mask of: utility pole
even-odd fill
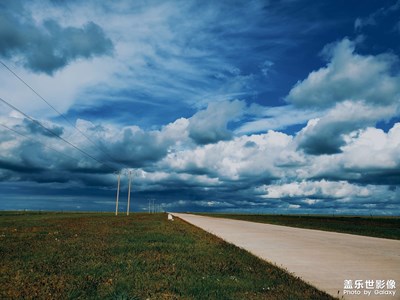
[[[119,198],[120,182],[120,173],[118,173],[118,183],[117,188],[116,203],[116,209],[115,214],[117,217],[118,213],[118,204]]]
[[[131,172],[130,170],[128,175],[129,177],[128,192],[128,196],[127,211],[127,216],[129,216],[130,205],[130,201],[131,187]]]

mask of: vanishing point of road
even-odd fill
[[[324,291],[333,296],[346,299],[379,299],[383,300],[390,299],[400,299],[400,241],[316,230],[304,229],[243,221],[186,214],[174,213],[173,215],[180,218],[237,246],[265,260],[283,268],[319,289]],[[397,286],[390,290],[394,294],[374,294],[375,289],[370,289],[371,295],[364,294],[366,280],[394,280]],[[362,295],[345,295],[344,284],[344,280],[352,280],[353,284],[357,280],[362,280],[363,288],[359,290]]]

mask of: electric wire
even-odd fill
[[[115,171],[116,171],[116,169],[103,162],[100,161],[85,151],[81,149],[77,146],[73,144],[42,124],[42,123],[37,120],[36,120],[25,113],[7,101],[0,97],[0,101],[12,109],[18,112],[24,116],[32,122],[38,125],[55,137],[63,141],[83,154],[92,159],[100,164],[105,166],[109,168],[110,170]]]
[[[111,156],[105,151],[95,142],[82,131],[74,124],[63,114],[60,112],[50,103],[42,96],[30,85],[17,74],[8,66],[2,61],[0,59],[0,64],[2,65],[12,74],[27,87],[44,102],[54,111],[60,116],[71,126],[81,134],[89,141],[98,149],[112,160],[116,160]]]

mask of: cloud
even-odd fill
[[[368,105],[363,102],[357,102],[345,101],[336,105],[335,107],[328,111],[326,115],[318,119],[313,119],[308,122],[307,126],[302,129],[296,136],[296,140],[298,147],[308,154],[316,155],[341,153],[341,147],[346,144],[344,135],[365,127],[374,125],[380,120],[388,119],[397,113],[398,109],[397,105],[380,106],[376,107]]]
[[[6,160],[0,159],[0,168],[6,170],[23,173],[42,173],[45,169],[42,167],[31,165],[33,164],[25,159],[24,158],[21,162],[8,159]]]
[[[105,145],[108,152],[113,153],[113,158],[118,162],[133,167],[137,167],[147,163],[159,160],[167,154],[168,142],[160,138],[159,132],[146,132],[137,127],[130,127],[123,130],[121,134],[118,134],[115,141]]]
[[[78,120],[77,125],[79,129],[89,135],[104,151],[98,153],[102,159],[111,163],[118,163],[121,167],[138,168],[150,165],[163,158],[167,153],[173,149],[181,147],[182,144],[190,143],[187,130],[189,121],[183,117],[167,125],[158,130],[145,130],[137,126],[125,126],[123,127],[106,124],[100,126],[84,120]],[[81,135],[77,140],[80,145],[93,146]]]
[[[24,119],[23,124],[25,128],[29,130],[30,133],[35,134],[41,134],[50,137],[54,137],[54,138],[62,135],[64,131],[64,128],[60,126],[53,124],[49,124],[49,122],[45,122],[41,121],[34,122],[30,121],[32,120]],[[41,123],[44,126],[40,126]],[[44,129],[47,128],[48,130]]]
[[[0,15],[0,55],[6,58],[12,58],[22,62],[25,67],[37,73],[44,73],[51,75],[56,71],[61,69],[71,62],[81,58],[86,59],[97,56],[108,55],[112,54],[113,48],[113,44],[111,40],[107,38],[102,28],[93,22],[88,22],[81,27],[73,27],[71,26],[63,27],[54,20],[48,19],[41,24],[37,24],[29,13],[22,6],[17,14],[15,10],[10,11],[7,5]],[[10,6],[14,9],[14,4]]]
[[[306,198],[311,196],[317,199],[326,198],[333,199],[348,199],[352,197],[366,197],[370,195],[369,191],[366,187],[356,186],[345,181],[333,182],[322,180],[320,181],[308,181],[294,182],[286,184],[265,186],[265,190],[266,192],[263,198],[270,198],[274,199],[287,198]]]
[[[323,52],[330,60],[327,66],[310,73],[306,79],[297,83],[291,90],[286,99],[298,107],[318,108],[324,113],[317,118],[310,120],[307,126],[298,133],[296,139],[299,148],[309,154],[316,155],[340,153],[342,148],[346,143],[343,136],[354,131],[371,126],[382,120],[389,120],[400,112],[400,76],[394,67],[397,61],[397,56],[386,54],[364,56],[355,53],[355,44],[346,38],[339,42],[325,47]]]
[[[34,33],[31,38],[53,38],[55,51],[62,52],[67,42],[74,40],[66,38],[61,43],[52,32],[69,32],[72,27],[87,35],[85,24],[97,24],[103,32],[105,39],[113,40],[113,57],[93,53],[93,59],[85,59],[87,52],[77,44],[78,51],[66,51],[65,56],[76,56],[50,77],[17,68],[16,72],[40,92],[63,113],[71,112],[71,118],[108,118],[111,122],[138,125],[142,127],[164,125],[182,116],[188,117],[200,108],[206,107],[208,103],[216,101],[229,101],[235,99],[252,99],[260,92],[270,89],[273,83],[267,82],[260,69],[266,61],[275,63],[278,56],[284,57],[282,48],[286,49],[295,44],[298,22],[308,28],[311,24],[299,18],[292,18],[290,22],[282,24],[277,21],[282,12],[279,8],[284,5],[272,5],[258,0],[247,3],[237,3],[236,7],[228,3],[181,2],[178,6],[175,1],[158,1],[131,3],[127,1],[116,1],[99,4],[95,1],[80,2],[76,1],[65,2],[43,1],[30,2],[14,1],[19,7],[11,9],[11,3],[5,6],[11,19],[18,24],[15,28],[30,27]],[[21,89],[6,72],[4,85],[11,99],[20,99]],[[29,51],[18,45],[18,55],[10,57],[10,67],[23,66]],[[155,105],[171,108],[166,114],[154,115]],[[51,54],[48,62],[51,66],[58,63]],[[39,103],[29,109],[38,110]],[[22,96],[31,98],[30,91]],[[128,121],[127,110],[133,118]],[[122,117],[117,110],[124,110]],[[46,108],[39,110],[41,116]],[[50,25],[55,20],[55,26]]]
[[[399,169],[400,165],[399,156],[400,151],[399,138],[399,123],[397,123],[386,133],[380,129],[369,127],[352,132],[343,136],[345,143],[341,148],[341,152],[336,154],[315,156],[306,155],[306,163],[302,164],[302,169],[297,174],[297,178],[301,180],[306,179],[319,180],[324,179],[332,181],[346,181],[358,184],[387,185],[398,185],[400,182],[400,176]]]
[[[347,145],[343,149],[343,153],[340,163],[346,172],[356,175],[356,181],[361,183],[382,184],[389,184],[396,185],[400,184],[400,123],[396,123],[386,134],[382,129],[368,128],[348,137]]]
[[[260,67],[261,71],[264,76],[268,77],[271,71],[274,64],[272,61],[266,60],[265,60]]]
[[[193,143],[189,135],[189,119],[182,118],[157,130],[147,131],[135,126],[119,127],[108,125],[95,125],[81,119],[76,125],[95,141],[108,140],[102,146],[115,160],[104,156],[82,137],[66,128],[62,135],[92,154],[117,167],[135,168],[134,176],[136,198],[145,199],[154,197],[169,207],[179,209],[183,207],[195,209],[231,210],[238,206],[243,210],[283,210],[293,208],[319,210],[333,209],[338,210],[352,209],[366,212],[372,207],[389,209],[399,192],[395,187],[399,184],[400,150],[400,124],[396,124],[387,133],[371,127],[344,135],[345,145],[341,147],[342,152],[332,155],[314,156],[296,150],[297,142],[292,136],[275,131],[259,134],[238,136],[226,141],[203,145]],[[40,133],[36,137],[42,144],[13,135],[10,131],[2,130],[1,137],[0,177],[12,182],[49,184],[55,187],[58,182],[78,193],[92,187],[109,193],[115,189],[115,178],[109,170],[58,141]],[[1,123],[5,123],[17,130],[29,133],[29,129],[24,119],[11,117],[7,120],[2,118]],[[45,147],[43,143],[73,157],[73,159]],[[179,206],[177,198],[186,203]],[[122,187],[126,190],[126,179]],[[48,126],[57,127],[56,123]]]
[[[189,149],[175,152],[168,154],[160,163],[160,167],[182,173],[197,174],[203,174],[229,182],[234,181],[269,181],[282,175],[279,170],[274,164],[278,161],[288,163],[289,157],[287,153],[290,147],[291,137],[285,134],[273,131],[269,131],[268,133],[256,135],[236,137],[229,141],[221,141],[215,144],[210,144],[199,146],[193,149]]]
[[[391,188],[387,186],[379,186],[360,184],[355,184],[344,181],[336,181],[320,180],[318,181],[298,181],[289,183],[281,184],[266,185],[261,187],[266,192],[261,196],[267,204],[270,202],[277,203],[280,209],[288,209],[295,208],[299,212],[311,211],[315,213],[319,211],[332,211],[339,214],[357,213],[362,214],[373,214],[385,211],[388,212],[393,209],[396,209],[396,198],[399,192],[396,188]]]
[[[366,17],[364,18],[359,17],[355,19],[354,25],[354,29],[358,32],[364,29],[365,27],[370,26],[376,26],[379,22],[380,24],[383,18],[389,19],[388,18],[388,16],[395,14],[400,8],[400,1],[398,0],[396,2],[396,3],[386,7],[382,7],[372,13]]]
[[[260,105],[253,104],[247,111],[248,115],[254,119],[248,121],[235,130],[235,134],[246,134],[260,132],[265,132],[269,130],[282,130],[294,125],[305,124],[309,120],[323,115],[325,111],[318,111],[307,109],[301,109],[297,108],[292,105],[279,106],[275,107],[264,107]]]
[[[355,53],[355,43],[346,38],[339,42],[325,47],[324,53],[330,60],[327,66],[315,71],[311,72],[306,79],[297,83],[291,90],[286,98],[287,101],[299,107],[315,107],[324,108],[333,106],[340,102],[349,101],[361,101],[373,105],[388,105],[399,102],[400,92],[400,75],[393,70],[393,65],[398,61],[397,57],[391,54],[383,54],[375,56],[369,55],[360,55]]]
[[[344,164],[346,168],[355,170],[357,169],[365,171],[368,170],[396,169],[400,164],[400,157],[397,155],[400,150],[400,123],[396,123],[387,133],[380,129],[370,127],[364,130],[362,130],[353,135],[348,136],[347,145],[343,148],[344,156]],[[372,156],[375,159],[371,159]]]
[[[234,121],[245,113],[246,103],[243,101],[235,100],[233,101],[226,101],[214,103],[210,103],[206,109],[195,114],[189,121],[189,135],[197,144],[208,144],[217,142],[223,140],[228,140],[232,138],[232,132],[227,128],[228,122]]]

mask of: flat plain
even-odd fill
[[[259,299],[331,299],[333,298],[282,270],[216,237],[178,219],[172,222],[167,220],[166,214],[132,214],[128,217],[109,214],[79,213],[38,213],[0,212],[0,299],[7,299]]]

